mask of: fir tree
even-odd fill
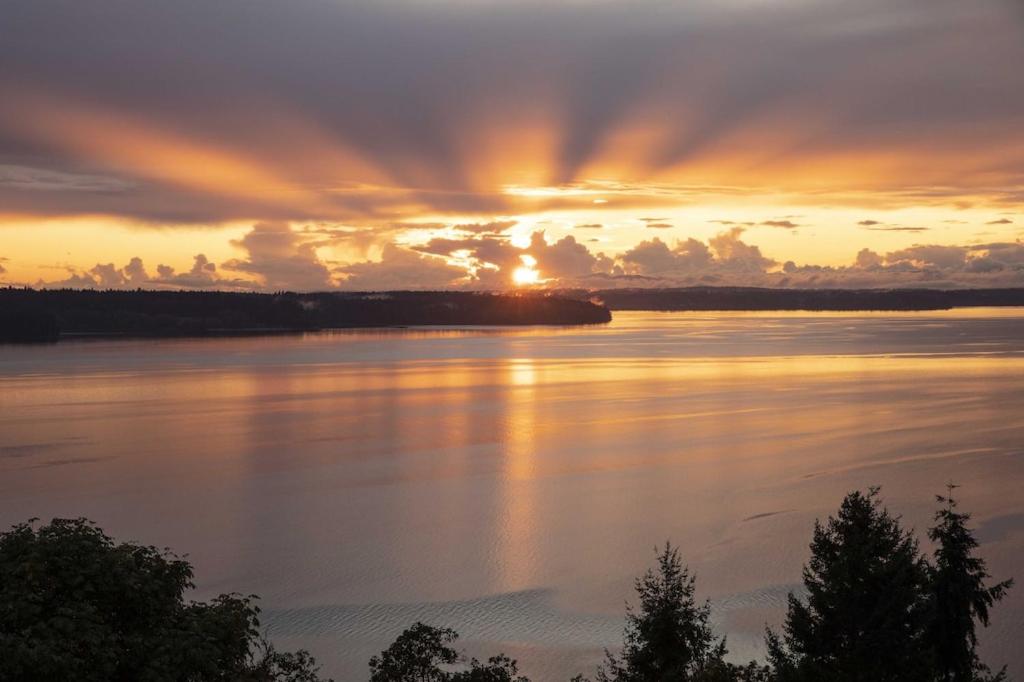
[[[608,654],[605,666],[598,671],[598,682],[681,682],[701,679],[714,668],[725,669],[722,658],[726,652],[724,639],[716,639],[709,624],[710,604],[699,605],[695,600],[695,579],[682,564],[678,551],[667,543],[657,558],[657,570],[649,570],[635,583],[639,599],[639,611],[628,610],[623,652],[618,656]]]
[[[971,515],[957,511],[957,504],[951,493],[955,487],[951,483],[948,496],[936,496],[942,506],[935,514],[936,525],[929,530],[929,538],[936,544],[935,561],[931,577],[934,610],[927,636],[934,650],[939,679],[945,682],[970,682],[987,679],[1004,679],[1005,675],[1003,671],[993,676],[977,655],[976,621],[987,627],[989,623],[989,609],[1004,596],[1012,584],[1012,579],[989,586],[985,582],[990,578],[984,560],[973,555],[979,544],[967,525]]]
[[[837,514],[824,525],[816,522],[811,548],[811,559],[804,569],[803,581],[809,596],[805,603],[790,595],[783,636],[768,633],[769,656],[781,681],[873,682],[931,680],[933,668],[925,635],[928,600],[928,567],[914,539],[880,504],[875,487],[867,493],[853,492],[845,498]]]

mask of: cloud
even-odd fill
[[[713,190],[745,195],[768,188],[801,196],[810,191],[816,205],[891,200],[975,204],[985,199],[1021,201],[1024,169],[1019,113],[1024,107],[1019,65],[1024,59],[1019,20],[1010,3],[965,3],[955,0],[753,3],[713,2],[520,2],[514,3],[221,0],[212,12],[208,2],[126,3],[116,0],[13,2],[0,25],[0,160],[0,204],[7,213],[38,216],[113,215],[158,225],[236,221],[389,220],[428,215],[511,215],[540,207],[591,206],[597,194],[511,195],[506,189],[525,178],[547,187],[564,187],[598,177],[645,186],[647,206],[683,203]]]
[[[985,225],[1002,225],[1013,224],[1012,220],[1005,218],[1001,218],[1003,219],[998,219],[986,222]]]
[[[614,261],[602,254],[594,254],[571,234],[551,243],[547,242],[544,231],[536,231],[531,234],[529,244],[520,248],[504,237],[467,238],[463,239],[435,238],[411,248],[422,253],[451,258],[462,258],[473,270],[476,284],[487,288],[509,286],[513,271],[522,265],[522,256],[533,257],[541,277],[550,282],[587,276],[595,272],[609,271],[614,268]]]
[[[709,244],[716,254],[717,258],[722,265],[729,270],[751,272],[761,272],[777,263],[773,260],[762,255],[759,247],[745,243],[740,238],[744,229],[736,227],[717,235],[709,240]]]
[[[161,264],[157,266],[158,277],[155,281],[159,283],[172,285],[183,288],[212,288],[216,287],[225,288],[239,286],[239,281],[227,282],[218,276],[216,265],[208,260],[204,254],[197,254],[194,258],[193,264],[189,272],[176,273],[173,267]]]
[[[458,224],[454,225],[452,229],[462,232],[474,234],[500,234],[505,232],[516,225],[518,221],[511,220],[507,221],[495,221],[484,223]]]
[[[941,269],[956,269],[962,267],[965,263],[969,249],[962,246],[932,245],[917,245],[904,249],[888,253],[885,258],[888,264],[905,262],[920,267],[933,267]]]
[[[650,222],[646,224],[646,228],[657,229],[666,229],[673,228],[674,225],[667,223],[658,223]]]
[[[575,225],[575,229],[603,229],[603,224],[597,223],[590,223],[588,224],[579,224]]]
[[[467,274],[464,269],[450,265],[440,258],[419,254],[414,251],[389,244],[384,247],[379,261],[368,261],[341,266],[335,270],[344,277],[340,285],[345,289],[362,291],[375,290],[426,289],[443,289],[456,287],[466,284]]]
[[[597,270],[606,268],[601,259],[593,254],[582,244],[578,243],[572,234],[550,244],[545,240],[544,232],[534,232],[529,246],[525,250],[526,255],[532,256],[537,262],[536,267],[544,277],[567,279],[589,275]]]
[[[929,231],[930,228],[921,226],[903,226],[893,225],[892,226],[870,227],[865,228],[872,231],[899,232],[904,232],[917,233]]]
[[[641,242],[623,254],[619,259],[625,264],[626,274],[657,275],[686,274],[700,271],[712,264],[715,259],[707,245],[693,238],[678,242],[671,248],[662,240],[656,237],[650,240]]]
[[[870,219],[866,219],[868,220],[863,220],[856,223],[860,226],[870,227],[882,224],[878,221]]]
[[[800,225],[790,220],[768,220],[760,223],[760,225],[786,229],[793,229],[800,226]]]
[[[329,269],[320,260],[312,243],[303,241],[288,223],[280,222],[263,222],[255,224],[247,234],[232,243],[248,252],[246,258],[229,260],[221,265],[224,269],[254,276],[263,288],[271,290],[287,290],[310,291],[326,289],[333,286]]]

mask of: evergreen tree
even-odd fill
[[[678,551],[667,543],[657,558],[657,570],[649,570],[635,583],[639,599],[639,612],[628,609],[623,651],[618,657],[608,653],[605,666],[598,671],[598,682],[687,682],[700,679],[714,669],[723,671],[722,657],[726,652],[724,639],[716,639],[709,624],[710,604],[698,605],[695,600],[695,579],[682,564]]]
[[[845,498],[837,514],[824,525],[816,521],[809,562],[804,568],[803,581],[809,596],[805,603],[790,595],[783,636],[768,633],[769,656],[781,682],[797,681],[870,682],[933,680],[929,648],[925,639],[928,604],[928,568],[913,537],[879,504],[877,487],[867,493],[853,492]]]
[[[991,586],[985,585],[989,577],[984,560],[973,555],[978,544],[967,524],[971,515],[957,511],[957,504],[951,494],[955,486],[950,485],[948,496],[936,496],[942,506],[935,514],[936,525],[929,530],[929,538],[936,543],[934,566],[931,577],[934,610],[927,636],[933,648],[940,681],[949,682],[970,682],[987,679],[1005,679],[1004,671],[993,676],[977,655],[976,621],[987,627],[989,622],[989,608],[1004,597],[1013,580],[1004,581]]]

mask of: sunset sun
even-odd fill
[[[512,278],[515,285],[522,286],[536,284],[540,281],[540,274],[535,268],[537,260],[529,255],[522,255],[520,258],[523,265],[515,269],[512,274]]]

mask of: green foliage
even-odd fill
[[[989,609],[1004,596],[1013,583],[1011,579],[988,587],[985,582],[990,578],[984,561],[973,554],[978,544],[967,525],[971,515],[957,511],[957,502],[949,495],[936,497],[942,506],[935,514],[936,525],[929,530],[929,537],[936,544],[934,564],[931,571],[931,580],[934,609],[928,631],[928,638],[934,650],[938,672],[937,679],[947,682],[971,682],[988,679],[996,680],[1005,678],[1004,671],[993,676],[977,655],[976,621],[987,628],[989,621]]]
[[[183,594],[192,587],[192,568],[186,561],[156,548],[125,543],[118,544],[85,519],[56,519],[38,530],[26,522],[0,535],[0,678],[6,682],[47,680],[169,682],[192,682],[250,680],[257,682],[314,682],[316,668],[308,654],[280,655],[261,671],[255,656],[259,645],[258,610],[250,596],[222,595],[208,603],[184,601]]]
[[[918,544],[880,504],[875,488],[866,493],[856,492],[847,495],[835,517],[830,517],[825,527],[816,522],[811,548],[811,557],[802,577],[809,596],[805,604],[790,594],[784,637],[768,634],[769,654],[780,680],[820,680],[877,682],[931,680],[931,654],[925,638],[928,610],[928,568],[918,549]]]
[[[503,654],[489,658],[485,665],[476,659],[469,659],[468,669],[452,670],[455,665],[465,662],[464,657],[452,646],[459,636],[454,630],[447,628],[436,628],[419,622],[403,632],[381,655],[372,657],[369,664],[371,673],[370,682],[529,682],[527,678],[518,676],[517,663]]]
[[[728,669],[721,659],[726,652],[724,639],[716,639],[709,624],[710,604],[698,605],[695,600],[695,579],[682,564],[678,551],[666,542],[665,548],[657,555],[657,569],[647,571],[635,584],[639,600],[639,612],[628,609],[623,649],[619,657],[608,652],[605,666],[598,671],[598,682],[659,682],[722,679],[707,676],[716,673],[725,675]]]

